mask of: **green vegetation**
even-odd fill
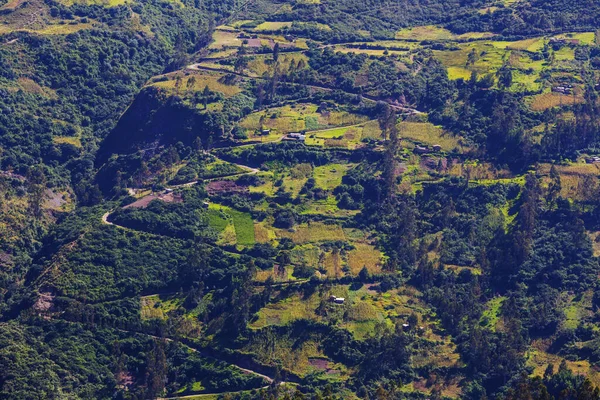
[[[237,1],[147,0],[3,0],[0,13],[0,398],[189,398],[398,399],[596,399],[599,385],[600,169],[597,158],[600,145],[600,32],[596,32],[600,8],[595,2],[431,0],[427,2],[359,2],[352,0]]]

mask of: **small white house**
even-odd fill
[[[305,141],[306,136],[303,134],[298,132],[288,133],[288,138],[292,140],[303,141]]]
[[[330,301],[335,303],[338,304],[344,304],[345,300],[345,298],[339,297],[337,297],[333,295],[330,296]]]

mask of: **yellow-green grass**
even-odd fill
[[[339,46],[342,47],[346,46],[353,47],[361,46],[365,45],[368,47],[383,47],[389,49],[387,50],[406,51],[403,49],[411,50],[415,50],[421,48],[421,46],[419,43],[407,41],[399,40],[373,40],[375,41],[363,42],[359,42],[347,43]],[[335,46],[337,50],[338,46]]]
[[[275,325],[282,326],[301,319],[317,321],[319,318],[315,313],[316,308],[318,307],[321,300],[318,294],[314,294],[307,299],[298,294],[294,294],[291,296],[275,303],[269,304],[260,310],[258,314],[258,318],[248,326],[252,329],[260,329],[268,326]]]
[[[463,271],[468,271],[473,275],[480,275],[482,274],[482,270],[480,268],[476,267],[461,266],[445,264],[444,269],[452,271],[456,273],[456,274],[460,274]]]
[[[491,13],[491,14],[498,10],[499,8],[495,6],[488,6],[490,7],[485,7],[478,10],[478,11],[480,14],[484,14]]]
[[[403,122],[398,125],[399,134],[402,139],[406,139],[428,145],[440,145],[443,151],[454,151],[454,149],[461,148],[461,145],[458,138],[442,130],[441,128],[430,123],[418,122]]]
[[[306,215],[322,215],[334,217],[346,217],[353,216],[359,213],[359,210],[350,210],[340,209],[337,205],[337,200],[334,195],[329,195],[327,199],[321,200],[315,200],[311,201],[306,205],[301,208],[300,213]]]
[[[114,7],[122,5],[132,1],[126,0],[59,0],[59,2],[65,5],[69,6],[77,4],[88,5],[97,5],[105,7]]]
[[[415,41],[434,40],[456,40],[479,39],[493,36],[493,34],[488,32],[471,32],[459,35],[457,35],[444,28],[431,25],[421,26],[410,28],[404,28],[396,33],[395,38],[399,40],[411,40]]]
[[[142,320],[153,319],[167,319],[167,314],[181,306],[183,302],[181,298],[174,296],[166,296],[162,297],[159,295],[143,296],[140,301],[141,309],[141,316]]]
[[[549,353],[546,346],[540,339],[533,342],[532,348],[527,353],[527,358],[526,365],[533,368],[532,376],[542,377],[549,364],[553,364],[555,374],[559,365],[564,361],[566,362],[568,367],[577,375],[583,375],[590,379],[594,385],[600,385],[600,373],[592,366],[588,360],[569,360],[554,354]]]
[[[581,104],[584,100],[581,96],[568,95],[564,95],[559,93],[549,92],[533,96],[531,101],[530,108],[535,111],[543,111],[547,109],[562,106],[567,106],[575,104]]]
[[[296,226],[293,231],[280,229],[275,230],[278,238],[289,238],[293,240],[295,244],[313,243],[327,241],[343,241],[346,239],[341,226],[335,225],[325,224],[321,222],[314,222],[310,223],[306,223]]]
[[[520,71],[513,71],[512,75],[513,77],[513,83],[510,90],[519,91],[528,91],[533,92],[541,90],[541,82],[539,82],[539,75],[535,73],[527,73]]]
[[[395,34],[396,39],[405,40],[415,40],[419,41],[428,40],[450,40],[455,38],[455,35],[450,31],[444,28],[439,27],[431,25],[426,26],[420,26],[412,28],[406,28],[399,31]]]
[[[353,243],[355,248],[348,252],[348,258],[347,263],[350,270],[350,275],[357,276],[364,266],[371,274],[380,273],[383,262],[383,254],[372,245],[365,243]]]
[[[212,91],[221,93],[226,97],[231,97],[241,92],[243,90],[238,86],[221,83],[220,80],[224,74],[204,72],[192,73],[190,75],[184,76],[180,74],[169,76],[169,80],[152,83],[152,85],[173,92],[178,92],[182,94],[201,91],[207,86]],[[195,82],[191,87],[188,87],[188,81],[194,76]],[[177,80],[177,76],[181,77],[180,87],[176,90]]]
[[[17,79],[18,85],[13,86],[9,87],[9,90],[17,90],[21,89],[25,92],[34,94],[49,98],[56,99],[58,98],[56,92],[52,89],[48,87],[39,85],[40,84],[29,78],[21,77]],[[64,124],[68,124],[67,122],[55,120],[57,122]]]
[[[268,196],[274,196],[277,189],[274,184],[274,179],[272,174],[261,174],[260,176],[264,179],[264,183],[258,186],[250,186],[248,190],[252,193],[263,193]]]
[[[210,50],[209,56],[212,58],[217,59],[221,59],[231,57],[237,54],[238,50],[234,48],[228,48],[224,49],[210,49],[209,52]]]
[[[379,122],[375,120],[371,121],[369,121],[363,124],[363,128],[361,133],[361,137],[364,139],[368,138],[371,139],[380,139],[382,134],[382,132],[379,125]]]
[[[424,328],[422,332],[423,337],[429,340],[444,341],[444,339],[432,332],[424,321],[426,316],[431,317],[432,315],[420,298],[420,293],[410,287],[381,293],[372,290],[371,285],[366,285],[358,290],[352,290],[346,285],[333,285],[328,291],[318,291],[307,297],[295,293],[286,298],[267,305],[258,312],[258,318],[250,324],[251,328],[258,329],[273,325],[282,326],[301,319],[326,322],[335,322],[340,328],[347,329],[357,339],[363,339],[374,334],[381,328],[376,325],[392,328],[397,323],[404,323],[413,312]],[[345,298],[345,304],[333,304],[328,300],[331,295]],[[455,363],[459,357],[454,353],[451,363]],[[328,310],[323,313],[317,313],[318,307]],[[448,342],[450,348],[455,347]],[[452,349],[446,353],[453,353]],[[426,364],[426,359],[421,361]]]
[[[536,38],[526,39],[518,41],[494,41],[490,42],[493,46],[500,49],[517,50],[523,50],[531,52],[537,52],[542,50],[545,43],[545,39],[540,37],[541,38]]]
[[[566,298],[566,303],[563,311],[564,315],[563,328],[573,330],[577,329],[583,319],[594,315],[592,303],[593,295],[593,291],[591,291],[584,292],[577,295],[571,295]]]
[[[210,44],[209,49],[221,49],[227,47],[240,47],[242,44],[242,40],[238,38],[238,32],[234,31],[222,30],[215,30],[213,34],[213,42]]]
[[[276,235],[274,231],[263,222],[259,222],[254,224],[255,239],[257,243],[268,243],[273,241],[276,239]]]
[[[466,32],[468,33],[461,34],[456,36],[456,39],[461,40],[481,39],[490,38],[494,36],[494,34],[490,32]]]
[[[591,186],[590,183],[597,181],[597,176],[600,175],[600,165],[596,164],[581,163],[575,163],[568,165],[554,165],[561,178],[561,197],[577,200],[583,200],[591,194],[587,192]],[[541,164],[538,168],[538,173],[545,175],[544,179],[544,183],[548,184],[551,164]]]
[[[554,36],[555,38],[564,39],[570,39],[579,40],[579,44],[584,45],[592,45],[596,44],[596,32],[580,32],[578,33],[567,33]]]
[[[361,145],[361,142],[363,127],[362,125],[353,125],[353,126],[334,128],[309,132],[305,141],[305,144],[314,146],[337,147],[351,149],[355,149]]]
[[[555,61],[573,61],[575,58],[575,54],[574,49],[565,46],[554,52],[554,55]]]
[[[78,23],[74,24],[68,23],[63,24],[53,24],[47,25],[42,28],[36,29],[15,28],[9,25],[0,25],[0,34],[5,34],[13,32],[26,32],[38,34],[43,35],[66,35],[80,31],[81,30],[90,29],[94,26],[90,23]]]
[[[237,243],[238,245],[247,246],[251,246],[255,244],[254,228],[254,224],[252,218],[250,214],[239,211],[232,209],[231,208],[228,212],[232,217],[236,235]]]
[[[298,132],[308,130],[314,130],[331,126],[339,126],[356,124],[365,121],[366,117],[361,116],[349,113],[345,111],[335,111],[320,113],[317,112],[318,106],[311,104],[298,104],[294,106],[288,105],[281,107],[256,112],[249,115],[240,122],[240,126],[245,129],[248,135],[248,140],[260,140],[262,136],[254,134],[262,129],[267,129],[271,130],[269,138],[264,141],[274,140],[285,134],[292,132]]]
[[[301,177],[295,178],[291,176],[285,176],[283,179],[283,183],[281,186],[284,190],[291,193],[292,197],[296,198],[304,185],[305,185],[308,179],[307,177]]]
[[[474,42],[459,45],[460,50],[434,50],[433,53],[436,58],[439,59],[446,68],[453,68],[454,77],[466,77],[466,71],[476,71],[479,75],[496,72],[504,64],[508,49],[493,45],[500,42]],[[476,55],[473,64],[467,65],[469,55],[473,50]]]
[[[503,184],[515,183],[519,184],[524,183],[524,178],[521,176],[515,177],[508,169],[500,169],[491,163],[474,161],[476,162],[470,162],[458,163],[452,166],[446,173],[451,176],[457,176],[466,177],[468,174],[470,181],[482,184],[486,184],[505,183]]]
[[[346,172],[354,166],[353,164],[328,164],[323,166],[315,167],[313,172],[313,176],[315,180],[317,187],[327,190],[333,189],[338,186],[342,184],[342,179]]]
[[[229,207],[212,203],[209,206],[208,221],[210,226],[221,233],[221,239],[228,242],[231,242],[231,226],[233,226],[233,231],[235,234],[235,241],[237,245],[244,246],[250,246],[255,244],[255,238],[254,223],[250,214],[233,209]]]
[[[201,68],[202,67],[209,68],[216,70],[222,70],[227,71],[227,73],[231,72],[235,72],[235,69],[233,65],[221,64],[217,62],[208,61],[204,61],[200,63]]]
[[[254,28],[255,31],[276,31],[291,27],[293,23],[291,22],[263,22]]]
[[[254,279],[258,282],[265,282],[270,278],[276,282],[280,281],[284,282],[288,282],[298,280],[293,275],[294,266],[289,265],[285,267],[285,271],[281,272],[280,270],[276,270],[275,266],[272,268],[264,270],[258,270]]]
[[[80,138],[76,136],[54,136],[53,138],[53,142],[57,144],[69,144],[74,146],[78,148],[81,148],[82,146]]]
[[[533,60],[529,53],[521,51],[511,51],[509,59],[509,65],[517,69],[521,70],[525,72],[534,72],[538,73],[542,71],[548,64],[546,60]]]
[[[316,29],[324,31],[332,31],[332,28],[327,24],[320,23],[314,22],[297,22],[296,25],[301,29]]]
[[[472,75],[472,71],[462,67],[448,67],[447,70],[448,74],[448,78],[452,80],[462,79],[466,80],[470,79],[471,75]]]
[[[407,54],[407,51],[393,50],[369,49],[357,48],[345,46],[335,46],[336,53],[338,51],[342,53],[361,54],[365,54],[371,56],[375,56],[379,57],[388,55],[391,56],[395,56]]]
[[[338,381],[347,379],[348,375],[346,367],[341,364],[336,364],[332,362],[326,362],[327,366],[328,372],[311,363],[311,360],[329,360],[322,351],[319,344],[325,338],[319,335],[313,336],[305,335],[301,338],[296,337],[292,337],[288,334],[280,334],[274,337],[272,334],[266,334],[256,333],[253,337],[245,350],[251,352],[256,355],[257,359],[263,363],[270,365],[276,363],[282,365],[283,368],[303,377],[311,373],[320,375],[319,377],[323,379]]]
[[[484,326],[495,332],[500,318],[500,310],[506,298],[502,296],[500,296],[492,299],[487,302],[485,306],[485,309],[480,320],[480,325]]]
[[[255,21],[251,20],[247,19],[248,20],[240,20],[230,23],[230,26],[234,28],[239,28],[243,26],[251,23]]]
[[[251,59],[247,68],[254,76],[266,76],[264,75],[272,76],[275,66],[275,65],[272,61],[272,55],[265,56],[258,56]],[[301,53],[284,53],[279,56],[277,66],[279,73],[286,73],[290,72],[292,63],[295,65],[295,71],[299,63],[303,62],[305,66],[308,65],[308,57]],[[264,43],[267,44],[268,40]]]

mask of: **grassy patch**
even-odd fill
[[[295,243],[299,244],[338,240],[343,241],[346,239],[342,228],[338,225],[330,225],[319,222],[313,222],[309,224],[305,223],[297,226],[292,230],[277,229],[276,232],[278,237],[286,237],[292,239]]]
[[[244,118],[239,125],[246,130],[249,140],[273,141],[290,132],[311,131],[336,126],[344,126],[357,124],[365,121],[367,117],[364,117],[343,111],[318,112],[318,106],[311,104],[297,104],[284,106],[253,113]],[[269,136],[256,135],[256,133],[263,129],[267,129],[271,130]]]
[[[213,41],[209,47],[210,50],[217,49],[222,49],[228,47],[240,47],[242,44],[242,40],[237,37],[238,33],[234,31],[228,31],[219,29],[214,31],[213,36]]]
[[[54,143],[59,144],[69,144],[81,149],[82,145],[79,137],[75,136],[56,136],[52,138]]]
[[[182,302],[181,298],[173,296],[162,297],[158,295],[153,295],[149,296],[141,297],[141,317],[143,320],[152,319],[160,319],[164,320],[167,319],[167,314],[181,306]]]
[[[399,31],[395,34],[396,39],[405,40],[415,40],[419,41],[428,40],[451,40],[457,37],[450,31],[444,28],[439,27],[431,25],[425,26],[420,26],[412,28],[406,28]]]
[[[472,71],[462,67],[448,67],[447,70],[449,79],[454,80],[460,79],[469,80],[472,74]]]
[[[235,244],[243,246],[251,246],[255,244],[255,238],[254,223],[250,214],[236,210],[226,206],[211,203],[209,207],[209,225],[221,233],[221,244],[227,244],[231,243],[231,239],[232,227],[235,234]]]
[[[490,300],[486,303],[486,308],[480,320],[480,324],[488,328],[493,331],[496,331],[496,326],[499,320],[500,309],[502,305],[506,298],[502,296],[496,297]]]
[[[563,95],[559,93],[549,92],[550,93],[545,93],[534,96],[530,106],[531,109],[535,111],[543,111],[547,109],[561,106],[565,106],[582,103],[584,99],[580,97],[569,95]]]
[[[254,28],[255,31],[276,31],[291,27],[293,23],[291,22],[263,22]]]
[[[324,166],[315,167],[314,170],[313,175],[317,186],[326,190],[333,189],[342,184],[342,178],[346,173],[350,169],[354,166],[351,164],[328,164]]]
[[[348,266],[350,269],[350,273],[356,277],[363,267],[366,267],[371,274],[380,273],[383,260],[383,254],[372,245],[365,243],[353,243],[355,248],[348,253]]]
[[[178,74],[169,76],[168,80],[152,83],[153,86],[165,89],[171,92],[175,92],[181,94],[191,93],[201,91],[207,86],[212,91],[222,93],[225,97],[230,97],[241,92],[243,90],[239,87],[234,85],[230,85],[220,82],[224,74],[214,73],[209,73],[203,71],[185,76]],[[194,77],[193,84],[189,84],[189,80]],[[178,84],[177,77],[178,75],[181,79]]]
[[[60,0],[59,2],[68,6],[77,4],[88,5],[94,5],[106,7],[114,7],[126,4],[128,0]]]
[[[398,125],[400,137],[402,138],[428,145],[440,145],[444,151],[453,151],[462,147],[461,146],[459,139],[444,131],[440,128],[430,123],[412,122],[403,122]]]

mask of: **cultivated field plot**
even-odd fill
[[[411,287],[384,292],[378,292],[373,284],[367,284],[357,288],[346,285],[333,285],[327,290],[318,290],[307,297],[305,293],[294,293],[285,298],[267,305],[259,311],[257,317],[249,326],[253,329],[259,329],[272,325],[284,326],[301,319],[326,322],[335,321],[338,326],[351,332],[355,338],[361,340],[375,333],[378,324],[393,326],[397,323],[406,324],[409,316],[413,314],[417,317],[418,325],[410,328],[421,331],[425,337],[434,337],[432,330],[437,328],[437,322],[434,315],[420,299],[420,293]],[[338,304],[329,300],[331,296],[345,299],[343,304]]]
[[[561,191],[560,195],[567,198],[585,201],[595,196],[594,191],[597,186],[597,178],[600,174],[600,165],[596,164],[588,164],[583,162],[569,165],[554,165],[560,176],[561,184]],[[539,164],[538,172],[544,175],[542,182],[548,184],[550,180],[549,176],[551,164]]]
[[[465,43],[455,43],[454,48],[446,50],[433,50],[434,56],[442,62],[447,69],[450,79],[470,79],[472,71],[480,75],[495,74],[504,66],[509,67],[512,73],[512,82],[510,90],[516,92],[540,92],[545,88],[549,90],[553,80],[548,80],[548,72],[558,71],[567,76],[569,80],[577,80],[583,63],[575,59],[575,47],[593,44],[595,35],[589,32],[578,34],[565,34],[555,38],[563,40],[558,47],[550,45],[550,37],[540,37],[514,41],[499,41],[481,40]],[[442,36],[441,32],[437,33]]]
[[[59,2],[65,5],[69,6],[77,4],[87,5],[91,5],[107,7],[114,7],[122,5],[127,3],[127,0],[59,0]]]
[[[478,39],[494,36],[492,33],[486,32],[472,32],[461,35],[457,35],[444,28],[431,25],[421,26],[411,28],[406,28],[399,31],[395,34],[396,39],[402,40],[423,41],[448,41],[455,40]]]
[[[382,268],[385,263],[386,257],[371,241],[354,229],[344,229],[339,225],[316,222],[299,224],[290,229],[274,228],[268,220],[254,224],[255,238],[256,242],[276,245],[283,239],[288,239],[292,241],[294,246],[288,253],[290,257],[290,264],[285,272],[276,265],[271,268],[260,271],[257,280],[263,281],[270,277],[276,281],[294,280],[314,276],[320,279],[332,278],[337,279],[347,276],[358,276],[363,269],[374,275],[382,274]],[[294,270],[296,266],[302,266],[303,275],[296,276]]]
[[[350,113],[346,111],[319,111],[317,106],[313,104],[295,104],[261,111],[250,114],[240,122],[240,126],[245,129],[248,136],[248,140],[254,141],[259,140],[267,142],[279,139],[285,134],[293,132],[310,131],[337,126],[353,125],[366,121],[366,117]],[[262,130],[270,130],[267,134],[263,136]]]
[[[231,97],[243,91],[243,89],[238,86],[226,83],[224,81],[225,74],[216,72],[200,71],[195,72],[181,73],[166,75],[159,79],[165,79],[151,83],[151,85],[164,89],[174,94],[184,95],[203,91],[208,86],[209,90],[223,94],[226,98]]]
[[[368,138],[370,126],[366,129],[365,124],[360,124],[351,126],[314,131],[307,134],[307,137],[305,142],[307,145],[331,148],[356,149],[363,146],[362,139],[364,138]]]
[[[400,139],[406,140],[427,146],[440,145],[442,150],[450,152],[462,152],[463,146],[459,137],[454,136],[449,133],[445,132],[440,128],[430,123],[418,122],[403,122],[398,125]]]
[[[550,108],[580,104],[584,102],[584,98],[578,95],[564,95],[559,93],[550,92],[533,96],[530,106],[533,111],[543,111]]]
[[[253,57],[248,63],[246,70],[249,75],[260,77],[265,76],[272,76],[276,65],[279,73],[291,73],[305,69],[308,65],[308,57],[301,53],[292,53],[286,54],[284,53],[279,56],[277,64],[274,63],[271,55],[265,56],[261,55]],[[263,39],[262,45],[269,47],[273,47],[274,41],[270,39]]]
[[[239,211],[223,205],[211,203],[208,210],[209,222],[210,227],[219,232],[219,244],[226,245],[251,246],[256,243],[255,234],[254,223],[250,214]]]
[[[297,244],[314,243],[326,241],[345,241],[346,239],[343,229],[338,225],[330,225],[320,222],[313,222],[299,225],[292,230],[280,229],[274,228],[278,238],[288,238]]]
[[[266,364],[280,363],[286,369],[302,377],[312,374],[319,379],[330,381],[343,381],[348,379],[351,371],[341,363],[335,363],[325,356],[320,345],[325,338],[322,334],[314,333],[305,333],[299,338],[288,333],[278,335],[275,341],[268,332],[256,332],[248,346],[244,350],[253,354],[262,362]]]

